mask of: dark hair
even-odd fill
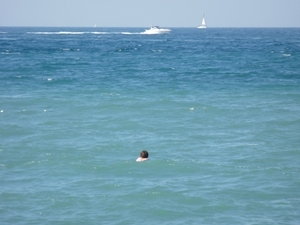
[[[149,155],[147,151],[145,150],[144,150],[140,152],[140,157],[143,158],[148,158],[148,154]]]

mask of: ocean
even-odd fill
[[[110,225],[155,224],[168,225],[172,224],[247,225],[300,224],[300,28],[172,28],[172,33],[159,35],[143,35],[144,28],[0,27],[0,224],[106,224]],[[135,162],[142,150],[148,150],[150,160],[143,162]]]

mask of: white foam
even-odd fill
[[[141,33],[131,32],[121,32],[121,34],[128,35],[136,35]]]
[[[71,31],[73,32],[69,31],[60,31],[58,32],[27,32],[27,34],[31,34],[44,35],[75,35],[92,34],[98,35],[105,34],[119,34],[122,32],[87,32]]]
[[[24,165],[35,164],[35,161],[30,161],[26,163],[24,163]]]
[[[31,34],[46,35],[81,35],[87,32],[72,32],[64,31],[60,31],[58,32],[27,32],[27,34]]]
[[[1,54],[6,55],[19,55],[20,53],[21,52],[16,52],[12,53],[12,52],[7,51],[5,52],[1,52]]]
[[[110,34],[110,32],[90,32],[93,34],[101,35]]]
[[[111,34],[108,32],[94,32],[97,33],[98,35],[102,35]]]
[[[41,31],[39,32],[27,32],[27,34],[44,35],[80,35],[87,34],[102,35],[117,34],[128,35],[143,34],[139,32],[114,32],[98,31],[90,32],[72,31]]]

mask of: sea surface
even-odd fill
[[[168,225],[197,224],[218,225],[300,225],[300,28],[294,28],[172,28],[172,33],[160,35],[143,35],[144,28],[0,27],[0,224],[25,224],[38,225],[49,224]],[[136,162],[140,151],[148,150],[150,161]]]

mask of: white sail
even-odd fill
[[[205,26],[206,28],[206,25],[205,18],[203,17],[201,26]]]
[[[204,14],[203,12],[203,16],[201,25],[196,28],[201,28],[199,29],[203,28],[207,28],[206,25],[205,16],[204,18]]]

